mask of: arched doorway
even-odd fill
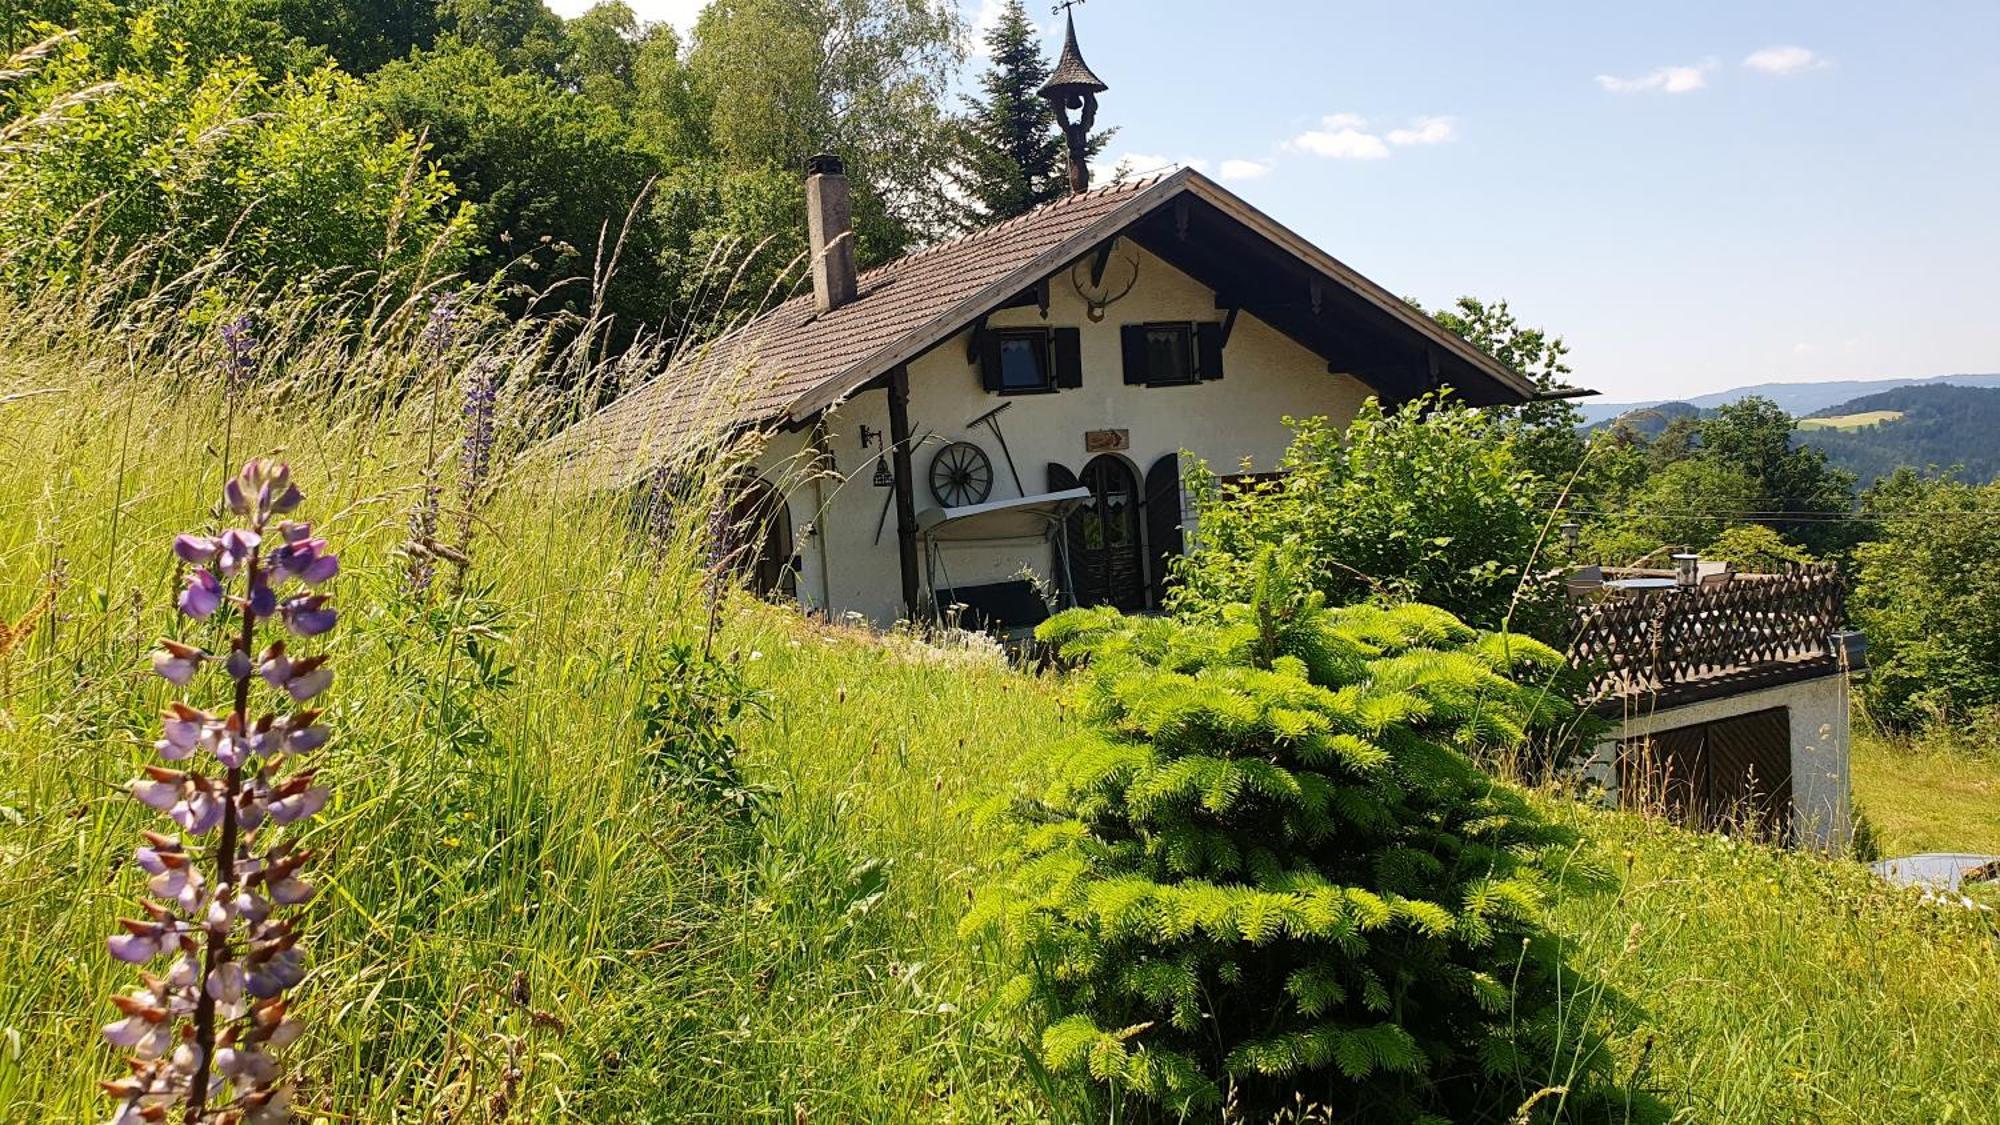
[[[1074,509],[1064,524],[1075,603],[1079,605],[1110,605],[1128,612],[1147,608],[1147,587],[1142,557],[1141,498],[1137,476],[1125,459],[1107,453],[1091,460],[1078,476],[1080,486],[1091,491],[1091,500]]]
[[[716,547],[726,568],[744,580],[756,595],[767,598],[778,593],[790,598],[796,595],[796,572],[793,534],[788,506],[779,492],[762,478],[749,477],[732,487]]]

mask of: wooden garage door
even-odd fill
[[[1659,813],[1692,827],[1752,832],[1758,836],[1781,841],[1789,837],[1792,788],[1788,710],[1777,708],[1709,723],[1675,729],[1622,743],[1619,765],[1621,803],[1632,808]]]

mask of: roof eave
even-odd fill
[[[1190,169],[1183,169],[1186,185],[1195,195],[1288,251],[1307,265],[1331,277],[1420,334],[1520,396],[1522,402],[1532,399],[1539,391],[1532,382],[1423,313],[1213,181]]]
[[[766,411],[760,421],[780,420],[795,426],[846,399],[873,380],[927,352],[1021,290],[1025,281],[1050,275],[1187,191],[1218,209],[1314,269],[1353,291],[1434,345],[1450,353],[1515,396],[1520,404],[1536,400],[1542,393],[1534,383],[1291,230],[1191,168],[1183,168],[1133,192],[1131,198],[1043,254],[960,302],[927,324],[801,394],[787,406]]]

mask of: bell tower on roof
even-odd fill
[[[1097,94],[1108,91],[1108,86],[1093,73],[1085,62],[1078,46],[1072,8],[1084,0],[1064,0],[1054,7],[1066,17],[1066,38],[1061,56],[1049,79],[1038,93],[1053,106],[1067,144],[1067,162],[1070,191],[1079,194],[1089,190],[1088,139],[1095,122],[1098,105]]]

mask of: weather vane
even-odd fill
[[[1077,5],[1085,2],[1085,0],[1062,0],[1052,6],[1051,10],[1052,14],[1060,15],[1065,14],[1072,8]]]

